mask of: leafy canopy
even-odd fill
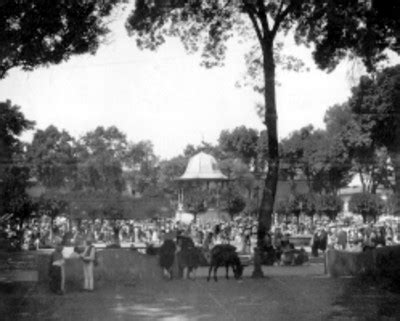
[[[136,0],[136,5],[127,22],[128,31],[137,36],[137,43],[140,48],[155,49],[166,41],[166,37],[178,37],[189,52],[201,51],[204,65],[208,67],[222,64],[227,47],[225,42],[234,35],[242,35],[247,39],[257,37],[261,44],[272,43],[279,30],[287,31],[291,29],[295,30],[295,41],[308,45],[314,43],[313,57],[320,68],[331,70],[345,57],[350,54],[362,58],[368,69],[373,69],[377,62],[385,58],[386,49],[400,52],[400,3],[396,0],[379,1],[341,0],[238,0],[208,1],[194,0]],[[253,60],[253,69],[262,66],[263,60]]]
[[[94,54],[103,40],[108,31],[105,18],[109,16],[115,6],[120,0],[97,1],[93,0],[78,1],[74,0],[64,1],[40,0],[23,1],[5,0],[0,3],[0,79],[4,78],[9,70],[15,67],[20,67],[24,70],[30,71],[39,66],[45,66],[49,64],[57,64],[68,59],[73,55],[88,53]]]

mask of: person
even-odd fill
[[[92,241],[90,238],[85,241],[85,248],[81,256],[83,262],[84,282],[83,290],[86,291],[93,291],[94,289],[94,263],[96,254],[96,250],[94,246],[92,245]]]
[[[167,278],[172,279],[173,277],[173,265],[175,260],[176,246],[173,233],[168,233],[170,234],[165,235],[163,244],[161,246],[159,252],[159,264],[162,269],[164,274]]]
[[[50,277],[50,290],[55,293],[59,294],[63,294],[65,291],[65,260],[62,253],[63,247],[59,241],[56,245],[55,249],[51,256],[50,261],[49,275]]]

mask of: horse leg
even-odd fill
[[[214,279],[216,283],[218,281],[217,276],[217,272],[218,266],[217,264],[214,268]]]
[[[207,276],[207,281],[209,281],[211,276],[211,274],[213,267],[214,266],[210,265],[209,269],[208,278]]]
[[[226,279],[229,280],[229,264],[227,264],[225,265],[226,271]]]

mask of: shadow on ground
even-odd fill
[[[332,311],[329,316],[329,320],[376,321],[395,321],[400,320],[400,295],[392,292],[390,292],[373,285],[371,282],[366,282],[364,279],[354,278],[347,283],[342,294],[337,297],[332,307]]]
[[[45,285],[25,284],[19,283],[14,288],[10,286],[8,290],[0,291],[0,313],[2,321],[15,320],[43,321],[48,320],[94,321],[131,320],[179,321],[194,320],[220,320],[224,321],[247,320],[294,320],[298,321],[329,320],[400,320],[400,296],[376,289],[352,279],[333,279],[322,276],[307,276],[273,276],[260,280],[245,279],[241,281],[221,279],[217,282],[208,282],[203,278],[199,278],[194,281],[182,280],[155,282],[144,282],[120,284],[104,284],[93,293],[80,292],[76,289],[69,288],[67,294],[60,296],[51,294]]]

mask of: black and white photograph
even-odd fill
[[[10,321],[394,321],[400,320],[400,0],[0,0],[0,321]]]

